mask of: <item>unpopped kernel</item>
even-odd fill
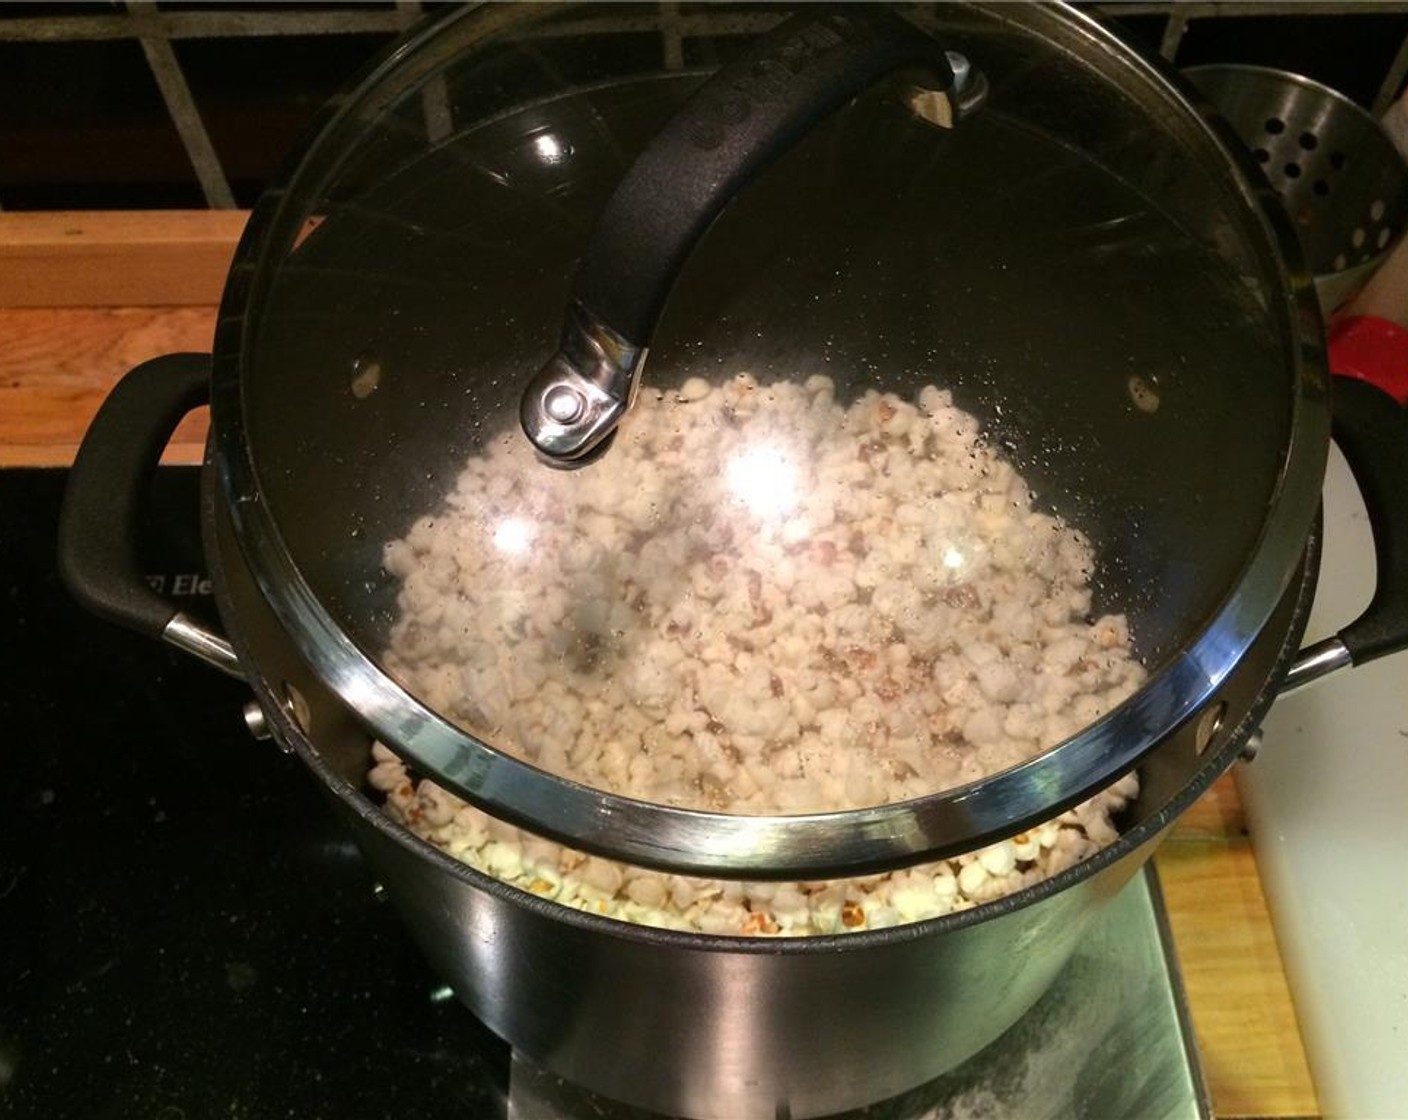
[[[983,440],[977,421],[931,385],[912,402],[872,391],[843,407],[828,377],[762,385],[745,373],[718,387],[694,377],[674,392],[641,394],[609,455],[578,473],[542,470],[519,433],[507,433],[467,463],[442,508],[385,548],[384,565],[400,581],[399,612],[383,662],[408,689],[455,723],[545,770],[641,800],[743,813],[795,813],[855,808],[923,795],[998,772],[1052,746],[1127,698],[1143,680],[1123,615],[1090,618],[1092,551],[1082,534],[1035,507],[1024,479]],[[408,769],[379,743],[368,778],[392,816],[460,860],[545,898],[624,920],[703,933],[797,936],[875,928],[944,915],[1013,893],[1078,862],[1117,838],[1112,818],[1138,791],[1133,774],[1044,825],[969,855],[861,879],[777,884],[708,880],[643,870],[574,851],[497,821]]]

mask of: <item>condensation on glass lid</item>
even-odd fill
[[[388,668],[428,703],[491,742],[551,772],[642,800],[746,813],[788,813],[850,808],[921,795],[1009,767],[1054,744],[1124,699],[1143,679],[1123,616],[1089,619],[1091,547],[1079,533],[1032,506],[1027,484],[982,438],[978,424],[933,386],[911,401],[874,392],[843,406],[828,378],[763,385],[744,375],[718,388],[690,381],[679,392],[645,394],[610,455],[571,475],[537,468],[525,441],[496,442],[490,454],[469,461],[444,509],[386,548],[386,565],[402,583],[399,618],[384,658]],[[389,752],[379,755],[372,779],[400,820],[465,861],[535,892],[630,920],[717,932],[800,934],[862,928],[946,912],[1028,885],[1115,838],[1110,816],[1135,792],[1134,778],[1041,831],[982,853],[823,892],[799,884],[720,889],[583,855],[488,819],[430,781],[416,781]]]
[[[920,796],[1016,765],[1067,737],[1121,701],[1141,680],[1122,615],[1091,621],[1091,546],[1077,531],[1033,507],[1027,485],[943,390],[927,387],[912,401],[872,392],[845,406],[826,377],[761,385],[745,374],[717,388],[693,379],[675,393],[643,393],[616,447],[598,463],[569,475],[540,468],[524,439],[495,440],[487,454],[470,458],[444,508],[386,549],[386,567],[402,584],[385,664],[414,694],[476,735],[548,771],[627,796],[674,805],[757,813],[843,810]]]

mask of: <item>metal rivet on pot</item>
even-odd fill
[[[1243,745],[1240,755],[1241,761],[1250,762],[1256,758],[1259,753],[1263,743],[1263,730],[1258,727],[1252,733]]]
[[[380,903],[388,902],[388,895],[386,889],[382,883],[378,882],[373,882],[372,887],[373,898]]]
[[[286,681],[283,686],[284,702],[284,709],[289,716],[305,734],[309,734],[311,723],[311,715],[305,699],[297,688]]]
[[[1200,755],[1204,753],[1222,728],[1227,706],[1226,701],[1220,701],[1203,713],[1199,720],[1196,731],[1194,744],[1196,753]]]
[[[560,424],[571,424],[580,419],[585,412],[586,402],[582,394],[569,386],[559,385],[549,390],[543,401],[545,411],[550,418]]]
[[[431,990],[429,997],[430,1002],[434,1004],[440,1004],[452,1001],[456,997],[453,989],[448,985],[443,984]]]
[[[253,738],[260,741],[269,739],[272,733],[263,710],[255,700],[251,699],[245,703],[242,712],[247,729]]]

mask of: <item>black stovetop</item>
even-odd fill
[[[22,1118],[195,1118],[502,1117],[506,1109],[509,1050],[457,1004],[436,999],[437,980],[415,952],[299,761],[246,733],[240,711],[249,689],[161,645],[97,620],[70,603],[57,579],[54,556],[57,515],[66,471],[0,470],[0,581],[6,602],[0,620],[0,777],[0,1116]],[[159,471],[148,570],[193,602],[200,600],[195,469]]]

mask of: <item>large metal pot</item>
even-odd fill
[[[999,1037],[1047,991],[1107,902],[1141,869],[1176,816],[1233,763],[1276,693],[1266,682],[1280,678],[1292,663],[1313,595],[1319,537],[1308,540],[1305,566],[1238,680],[1224,694],[1237,722],[1224,730],[1192,784],[1161,754],[1140,771],[1146,797],[1137,803],[1118,843],[1037,887],[967,912],[885,930],[781,941],[675,933],[594,917],[504,885],[421,841],[387,816],[365,793],[367,733],[332,702],[312,711],[310,738],[287,701],[287,680],[305,697],[327,697],[290,648],[241,569],[219,503],[208,492],[205,509],[216,585],[242,662],[263,667],[250,680],[281,741],[292,745],[322,781],[424,955],[479,1018],[529,1058],[593,1092],[669,1115],[718,1119],[822,1116],[882,1100],[946,1073]],[[1201,735],[1191,726],[1176,745],[1180,753],[1196,755]]]
[[[1362,384],[1337,392],[1337,416],[1382,530],[1381,591],[1372,614],[1307,658],[1295,659],[1318,567],[1314,516],[1331,420],[1315,296],[1272,196],[1232,154],[1236,141],[1198,113],[1179,86],[1076,12],[1034,7],[915,9],[907,35],[933,32],[983,68],[992,99],[934,160],[867,96],[854,95],[761,174],[692,253],[685,237],[666,278],[690,255],[670,301],[690,314],[641,319],[662,384],[686,371],[695,349],[765,367],[783,360],[892,369],[948,363],[954,385],[1043,488],[1113,555],[1102,585],[1136,617],[1154,675],[1137,700],[991,786],[838,817],[743,820],[747,844],[710,845],[710,819],[567,788],[450,726],[379,671],[375,656],[395,601],[379,566],[380,546],[443,493],[443,476],[488,436],[486,416],[517,415],[524,385],[549,354],[597,213],[742,30],[772,26],[778,13],[587,12],[583,23],[550,7],[456,11],[394,50],[327,119],[253,216],[227,285],[213,356],[176,355],[134,370],[107,401],[83,446],[65,505],[61,554],[68,583],[92,608],[246,677],[259,701],[250,718],[303,758],[326,788],[424,951],[476,1015],[531,1058],[599,1093],[657,1110],[705,1118],[826,1114],[898,1093],[948,1070],[1004,1032],[1050,984],[1102,903],[1136,872],[1171,821],[1236,758],[1279,686],[1403,645],[1402,548],[1387,511],[1405,456],[1399,414]],[[363,783],[376,736],[512,821],[641,863],[744,875],[852,872],[908,862],[1025,827],[1137,765],[1142,788],[1118,842],[1085,862],[1001,902],[895,929],[810,939],[754,940],[648,930],[558,907],[457,863],[384,817]],[[227,641],[146,589],[130,542],[140,480],[176,421],[210,390],[213,410],[203,509],[206,547]],[[666,67],[642,71],[618,60],[612,20],[664,36]],[[1129,404],[1134,377],[1160,385],[1158,420]],[[800,306],[789,286],[837,275]],[[951,116],[961,109],[951,69],[940,83]],[[870,173],[899,152],[899,180]]]

